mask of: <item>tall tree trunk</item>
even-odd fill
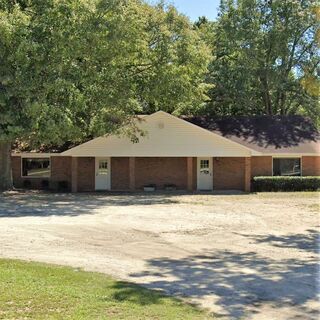
[[[272,104],[270,95],[269,88],[268,80],[266,75],[262,75],[264,76],[260,76],[260,81],[262,85],[263,96],[263,100],[265,105],[265,111],[267,115],[273,115]]]
[[[281,115],[285,115],[286,113],[286,107],[285,109],[286,101],[286,96],[287,96],[285,91],[284,90],[281,94],[280,99],[280,113]]]
[[[11,159],[11,142],[7,141],[0,141],[0,190],[7,190],[12,188],[13,186],[12,180]]]

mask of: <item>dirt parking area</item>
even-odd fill
[[[319,314],[318,250],[319,246],[319,193],[213,194],[175,195],[163,194],[139,194],[131,195],[14,193],[0,194],[0,257],[27,259],[80,267],[92,271],[98,271],[141,284],[149,288],[164,290],[170,294],[182,297],[210,310],[214,315],[228,319],[317,319]]]

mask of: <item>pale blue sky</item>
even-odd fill
[[[210,20],[214,20],[217,15],[217,10],[220,4],[220,0],[166,0],[166,2],[174,5],[178,10],[180,12],[190,17],[191,21],[196,21],[199,16],[206,16]],[[148,2],[153,4],[159,2],[156,0],[145,0]]]

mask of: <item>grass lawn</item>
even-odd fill
[[[26,262],[15,260],[0,259],[0,319],[210,319],[208,314],[182,302],[177,299],[165,296],[154,291],[148,290],[136,285],[115,280],[102,274],[86,272],[68,267],[63,267],[31,262]]]

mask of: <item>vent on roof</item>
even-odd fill
[[[164,123],[163,122],[159,122],[158,124],[158,128],[161,129],[165,128],[164,127]]]

